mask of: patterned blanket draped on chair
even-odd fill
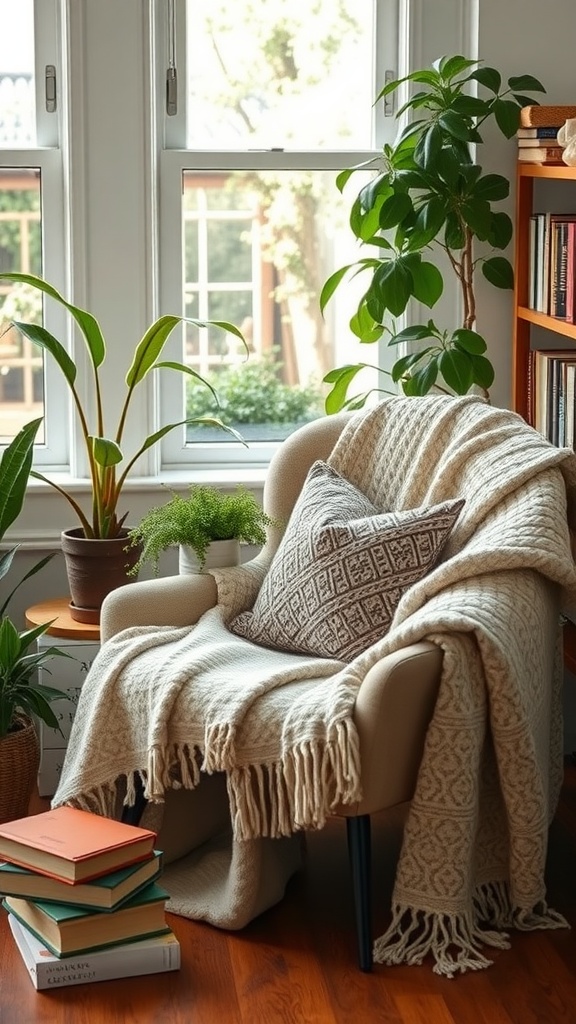
[[[191,630],[130,628],[104,645],[83,688],[55,804],[69,802],[113,814],[116,782],[127,777],[129,796],[138,773],[160,817],[164,792],[178,778],[185,787],[199,786],[204,771],[226,772],[232,826],[230,870],[247,905],[257,882],[245,856],[250,845],[262,837],[285,836],[296,828],[321,827],[333,807],[357,799],[360,769],[353,715],[354,698],[367,672],[382,657],[426,637],[444,650],[443,674],[398,866],[391,927],[375,944],[375,958],[383,963],[419,962],[431,952],[437,972],[448,974],[489,965],[482,947],[506,945],[505,928],[558,927],[564,920],[547,907],[544,880],[547,830],[556,805],[562,776],[559,634],[559,608],[576,609],[576,581],[568,526],[576,485],[576,456],[553,448],[517,416],[471,397],[392,398],[350,420],[328,462],[363,492],[377,508],[387,510],[414,508],[461,497],[467,501],[437,567],[403,596],[388,634],[348,664],[259,648],[230,633],[224,623],[253,603],[260,580],[249,567],[215,572],[220,603]],[[206,867],[202,900],[195,899],[195,861],[187,871],[179,868],[176,911],[232,928],[246,922],[246,907],[213,915],[205,911]],[[214,900],[224,906],[230,879],[220,875],[214,883]]]

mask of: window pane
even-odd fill
[[[374,0],[265,0],[231,3],[227,0],[187,0],[188,147],[243,149],[252,147],[304,149],[331,148],[362,149],[372,144],[371,120],[374,95],[373,54]]]
[[[11,286],[3,283],[0,287],[0,440],[5,443],[28,421],[43,414],[43,362],[40,350],[8,324],[12,319],[42,323],[42,302],[38,292],[23,285]],[[40,170],[36,168],[15,168],[0,168],[0,271],[41,274]],[[37,440],[44,439],[40,433]]]
[[[299,425],[322,414],[326,388],[321,379],[337,362],[346,362],[350,343],[349,320],[361,294],[361,283],[353,282],[331,301],[323,319],[318,300],[324,281],[338,267],[358,257],[348,223],[350,192],[343,199],[334,184],[334,171],[279,171],[183,172],[183,231],[187,242],[183,307],[187,316],[230,321],[241,329],[249,347],[249,356],[238,339],[215,328],[198,330],[189,324],[184,334],[184,361],[215,385],[222,403],[221,417],[249,439],[280,440]],[[213,415],[219,412],[208,388],[188,382],[187,415]],[[228,441],[224,433],[192,428],[187,440]],[[360,188],[360,175],[351,184],[352,191]]]
[[[0,147],[14,149],[36,144],[34,64],[34,33],[33,0],[0,0],[0,117]]]

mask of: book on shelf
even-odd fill
[[[518,140],[544,140],[557,139],[557,134],[562,125],[562,121],[560,124],[552,126],[545,126],[526,128],[520,127],[516,132]]]
[[[92,879],[151,856],[156,838],[155,832],[72,807],[64,805],[48,811],[0,824],[0,858],[21,866],[72,884]]]
[[[71,904],[79,907],[96,909],[108,912],[116,909],[151,882],[159,878],[162,868],[162,853],[155,850],[148,860],[138,862],[87,882],[73,885],[7,862],[0,864],[0,893],[4,896],[15,896],[28,899]]]
[[[172,931],[156,936],[118,945],[112,948],[88,952],[79,957],[58,958],[27,928],[9,913],[8,921],[14,940],[34,986],[38,990],[49,990],[61,987],[178,970],[181,964],[180,944]]]
[[[576,320],[575,297],[576,251],[576,230],[574,226],[576,214],[559,214],[546,212],[530,215],[528,239],[529,254],[528,273],[528,304],[531,309],[572,323]]]
[[[559,349],[555,350],[537,350],[533,352],[533,427],[552,443],[561,447],[574,447],[574,374],[576,370],[576,349]]]
[[[120,907],[109,914],[68,904],[60,904],[9,896],[4,898],[3,906],[44,943],[56,957],[75,956],[88,951],[121,944],[129,941],[166,933],[170,930],[165,918],[165,904],[169,894],[157,882],[152,882]]]
[[[547,146],[543,147],[527,147],[518,149],[517,157],[519,162],[526,162],[546,164],[563,164],[563,148],[558,146]]]
[[[567,119],[576,117],[576,105],[545,105],[536,104],[522,107],[520,111],[520,120],[519,124],[520,128],[546,127],[553,127],[559,125],[563,125]]]
[[[556,135],[539,138],[528,138],[518,137],[518,147],[519,151],[529,148],[555,148],[559,145],[556,140]]]

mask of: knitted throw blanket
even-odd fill
[[[562,777],[559,656],[553,678],[549,669],[558,648],[558,595],[566,611],[576,607],[576,573],[571,555],[568,522],[576,489],[576,457],[570,451],[554,449],[517,416],[470,397],[391,398],[349,422],[329,461],[381,509],[399,510],[464,496],[466,504],[438,566],[403,596],[388,635],[349,664],[258,648],[226,630],[226,621],[252,604],[258,583],[248,570],[218,571],[219,603],[192,629],[128,629],[103,645],[82,690],[55,804],[71,803],[114,814],[117,780],[127,779],[127,803],[132,799],[136,774],[144,780],[147,799],[160,804],[168,786],[198,787],[203,772],[225,772],[236,853],[257,837],[285,837],[297,829],[321,827],[332,808],[360,797],[359,749],[352,716],[355,696],[369,668],[385,655],[426,637],[444,650],[442,682],[407,823],[396,879],[391,927],[375,944],[375,959],[385,963],[416,963],[432,952],[437,972],[449,974],[490,964],[481,947],[507,945],[504,928],[558,927],[566,922],[547,907],[543,880],[548,826],[555,809]],[[195,914],[182,895],[180,912]]]

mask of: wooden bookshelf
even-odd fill
[[[530,399],[528,388],[530,376],[530,351],[534,347],[532,327],[542,328],[550,333],[550,347],[553,347],[555,336],[560,340],[563,347],[569,348],[573,342],[576,353],[576,326],[528,308],[529,286],[529,233],[530,217],[533,212],[545,212],[534,208],[535,196],[535,183],[541,180],[572,183],[571,196],[572,212],[576,212],[576,168],[565,166],[547,166],[519,162],[517,166],[515,240],[515,276],[513,342],[513,406],[529,423],[531,418]],[[566,668],[576,675],[576,624],[568,621],[564,628],[564,658]],[[563,189],[563,201],[566,202],[566,189]]]

